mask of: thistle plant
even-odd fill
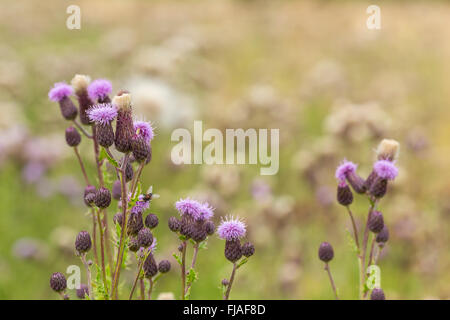
[[[141,181],[143,170],[152,161],[152,151],[151,142],[154,137],[154,130],[150,122],[133,120],[131,93],[121,90],[111,99],[112,85],[108,80],[102,79],[91,81],[90,77],[83,75],[76,75],[69,85],[65,83],[56,83],[49,93],[50,100],[58,102],[63,118],[70,123],[65,132],[65,138],[68,146],[73,149],[81,170],[85,184],[83,199],[88,210],[92,229],[80,231],[75,240],[75,252],[80,258],[85,268],[87,284],[81,284],[75,293],[79,299],[91,299],[115,300],[124,296],[121,272],[132,264],[130,257],[134,254],[137,268],[130,292],[125,294],[130,301],[138,290],[140,300],[150,300],[154,289],[160,278],[171,270],[171,263],[164,259],[158,262],[156,257],[157,241],[153,233],[154,229],[159,226],[159,217],[154,213],[148,213],[152,201],[158,197],[150,186],[145,193]],[[179,254],[173,254],[180,265],[182,286],[181,299],[189,299],[192,286],[198,278],[196,267],[200,250],[206,249],[208,237],[215,233],[215,225],[213,221],[214,210],[209,204],[186,198],[174,203],[181,218],[171,217],[168,224],[170,230],[178,235],[180,241]],[[238,219],[222,223],[223,232],[234,244],[234,270],[228,286],[226,298],[228,298],[239,258],[252,256],[254,249],[253,245],[245,244],[241,247],[238,239],[245,235],[245,226]],[[58,272],[51,275],[50,287],[65,300],[69,299],[66,278],[62,273]],[[94,152],[95,176],[89,176],[85,162],[79,150],[80,145],[86,141],[91,143]],[[187,262],[187,250],[191,245],[193,250],[191,263]],[[113,224],[109,225],[110,211],[114,211]],[[71,99],[75,94],[78,106]],[[244,230],[233,230],[233,225]]]
[[[382,213],[379,209],[379,204],[388,191],[389,182],[394,180],[398,174],[398,169],[395,164],[398,157],[399,145],[398,141],[385,139],[379,145],[377,149],[377,159],[369,176],[365,180],[356,173],[357,167],[355,163],[345,160],[338,166],[335,176],[338,181],[337,194],[337,200],[339,204],[345,207],[349,215],[352,227],[352,237],[359,267],[359,299],[366,299],[371,289],[370,299],[374,300],[385,300],[385,295],[381,288],[376,287],[377,282],[368,284],[374,280],[371,276],[369,267],[377,265],[379,256],[389,238],[389,232]],[[354,200],[353,192],[366,197],[369,203],[369,207],[362,237],[355,221],[354,215],[351,209],[351,205]],[[328,273],[331,285],[336,299],[339,299],[337,290],[330,270],[329,263],[334,256],[333,248],[329,243],[325,242],[320,245],[319,252],[319,259],[325,263],[325,269]]]

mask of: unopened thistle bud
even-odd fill
[[[398,174],[398,170],[394,164],[394,163],[388,160],[379,160],[374,164],[374,168],[373,170],[377,176],[371,186],[369,190],[370,194],[377,198],[382,198],[386,194],[387,190],[388,180],[394,180]]]
[[[371,187],[376,180],[377,179],[377,175],[375,171],[373,169],[372,171],[369,175],[365,181],[364,185],[367,191],[368,189],[370,193],[370,191]]]
[[[246,227],[245,223],[237,218],[233,218],[231,215],[222,221],[218,228],[217,232],[219,237],[226,240],[225,247],[225,257],[230,261],[234,263],[242,257],[242,250],[240,242],[240,239],[245,236],[246,232]]]
[[[222,282],[223,287],[224,286],[228,286],[229,284],[229,280],[227,279],[223,279]]]
[[[94,204],[95,196],[95,195],[97,191],[95,187],[90,185],[86,187],[84,191],[84,199],[86,206],[90,207]]]
[[[109,95],[112,91],[112,86],[110,82],[110,81],[103,79],[97,79],[92,82],[88,87],[88,93],[91,100],[95,102],[102,103],[109,103],[112,101],[109,97]]]
[[[120,180],[116,180],[113,184],[112,189],[112,196],[115,200],[119,200],[121,199],[122,191],[122,187],[121,182]]]
[[[158,267],[152,253],[149,253],[145,261],[144,260],[143,268],[144,274],[146,278],[151,278],[157,274],[158,272]]]
[[[364,181],[356,172],[357,165],[352,162],[344,160],[339,166],[336,171],[336,177],[340,183],[347,181],[351,185],[355,192],[360,194],[365,193],[366,189],[365,188]]]
[[[127,161],[127,164],[125,170],[125,178],[126,182],[128,182],[132,181],[134,174],[133,166],[131,165],[131,161]],[[123,162],[122,158],[119,162],[120,167],[122,167]]]
[[[140,247],[148,248],[148,247],[152,245],[153,241],[153,235],[150,230],[146,228],[142,228],[138,233],[138,236],[137,236]]]
[[[54,273],[53,273],[50,279],[50,286],[54,291],[58,292],[62,292],[66,289],[67,285],[66,279],[64,275],[62,273],[58,272]]]
[[[131,237],[129,238],[128,247],[131,252],[137,252],[140,248],[140,246],[139,241],[137,237]]]
[[[204,241],[207,237],[208,235],[205,228],[204,223],[203,221],[194,221],[193,223],[192,221],[191,232],[191,236],[194,241],[199,243],[200,242]]]
[[[327,263],[333,259],[334,255],[334,251],[330,243],[326,242],[322,242],[320,245],[318,253],[319,259],[324,262]]]
[[[87,297],[85,296],[89,296],[89,290],[87,285],[85,284],[80,284],[80,288],[76,289],[76,294],[79,299],[84,299]]]
[[[376,288],[372,290],[371,295],[371,300],[383,300],[387,299],[385,297],[384,291],[380,288]]]
[[[249,257],[255,254],[255,248],[253,244],[249,242],[246,242],[242,247],[242,252],[245,257]]]
[[[118,225],[122,226],[123,220],[123,214],[120,212],[119,212],[115,214],[113,218],[113,222],[116,224],[120,224]]]
[[[131,97],[129,93],[124,92],[114,97],[113,101],[113,105],[118,108],[118,113],[116,126],[115,141],[115,145],[117,150],[123,153],[129,153],[132,149],[131,145],[131,141],[134,135],[134,127],[132,117]]]
[[[73,88],[65,83],[56,83],[53,88],[49,92],[49,97],[51,101],[59,102],[61,112],[63,116],[66,120],[74,120],[77,116],[78,110],[72,101],[69,96],[73,94]]]
[[[384,221],[382,213],[378,211],[374,211],[373,213],[372,211],[368,224],[369,230],[375,233],[380,233],[384,226]]]
[[[130,213],[127,226],[127,231],[128,235],[137,235],[142,228],[143,230],[144,226],[142,212],[138,211],[134,212],[130,212]]]
[[[65,132],[65,136],[67,144],[71,147],[77,147],[81,142],[81,136],[77,130],[73,127],[68,127]]]
[[[215,230],[215,226],[214,222],[210,221],[206,221],[205,225],[205,229],[207,234],[210,235],[214,234]]]
[[[152,229],[157,227],[159,223],[159,221],[158,217],[154,214],[150,214],[152,213],[148,214],[145,220],[145,224],[148,228]]]
[[[108,148],[114,144],[114,133],[112,125],[112,121],[116,118],[117,114],[117,109],[109,104],[99,104],[94,106],[88,110],[88,115],[90,120],[95,123],[96,129],[96,137],[100,146]]]
[[[166,273],[170,271],[171,267],[171,265],[169,261],[167,260],[163,260],[159,263],[158,268],[159,272],[162,273]]]
[[[229,261],[233,263],[237,261],[241,258],[243,254],[242,249],[240,242],[240,240],[233,240],[229,241],[227,240],[225,244],[225,256]]]
[[[193,225],[194,221],[191,217],[187,216],[183,216],[181,219],[180,226],[180,234],[184,236],[189,239],[190,237],[191,239]]]
[[[388,139],[383,139],[379,145],[378,146],[376,152],[378,161],[379,160],[386,160],[393,161],[397,159],[399,154],[400,145],[396,140]]]
[[[104,209],[109,207],[111,203],[111,194],[109,190],[109,189],[102,187],[96,193],[94,202],[97,207],[100,208]]]
[[[350,205],[353,201],[353,196],[352,191],[351,191],[349,186],[345,182],[341,182],[338,184],[337,193],[337,199],[338,203],[344,206],[346,206]]]
[[[151,161],[152,151],[150,144],[146,142],[143,138],[138,137],[134,137],[131,141],[132,150],[135,160],[141,163],[144,162],[148,163]]]
[[[378,244],[384,245],[389,239],[389,231],[386,225],[384,225],[381,231],[377,234],[376,239],[375,239]]]
[[[173,232],[178,232],[180,229],[180,222],[177,218],[173,217],[170,217],[168,223],[169,229]]]
[[[91,80],[89,76],[76,74],[71,81],[72,86],[74,89],[79,103],[79,107],[80,115],[79,115],[81,123],[85,125],[90,125],[90,120],[87,114],[88,109],[93,105],[94,105],[93,101],[89,98],[88,94],[87,89]]]
[[[80,253],[84,253],[88,252],[91,248],[92,244],[90,234],[86,231],[83,231],[79,232],[76,238],[75,245],[76,250]]]

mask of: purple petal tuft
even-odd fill
[[[103,79],[97,79],[92,82],[88,87],[88,94],[90,98],[94,101],[96,101],[100,98],[103,98],[109,95],[112,91],[112,86],[110,81]]]
[[[65,97],[72,95],[74,92],[73,88],[69,85],[65,83],[61,82],[59,83],[55,83],[53,88],[49,91],[48,95],[50,100],[57,102],[61,100]]]
[[[345,160],[338,166],[337,170],[336,168],[335,176],[339,181],[340,182],[345,182],[346,178],[346,177],[348,174],[356,171],[357,165],[352,162]]]
[[[392,180],[393,180],[397,177],[398,173],[398,169],[393,162],[392,162],[388,160],[379,160],[381,161],[377,161],[374,165],[374,170],[379,177],[383,179]]]
[[[246,232],[246,227],[245,223],[237,218],[234,218],[231,216],[222,221],[218,228],[217,232],[220,238],[221,238],[228,241],[239,239],[245,236]]]
[[[138,137],[142,137],[148,144],[154,137],[154,132],[153,128],[149,122],[141,121],[135,121],[134,124],[134,128],[135,132]]]
[[[91,121],[96,123],[105,125],[113,121],[117,116],[117,109],[110,104],[99,104],[94,106],[87,111],[88,116]]]

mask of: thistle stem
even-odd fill
[[[229,284],[228,284],[226,293],[223,300],[229,300],[229,296],[231,291],[235,276],[237,268],[237,266],[236,262],[234,263],[233,264],[233,268],[230,279]]]
[[[142,277],[139,279],[140,283],[140,296],[141,300],[145,300],[145,286],[144,279]]]
[[[370,206],[368,214],[364,232],[362,247],[362,257],[363,267],[361,271],[361,273],[363,281],[363,285],[361,289],[361,296],[365,296],[364,295],[365,290],[364,287],[366,272],[366,267],[365,263],[366,261],[367,249],[369,234],[369,226],[368,228],[369,223],[372,213],[375,209],[377,204],[377,200],[371,202],[371,206]]]
[[[87,138],[92,139],[93,139],[93,135],[90,135],[76,119],[73,120],[73,121],[75,125]]]
[[[99,223],[100,234],[101,254],[101,260],[102,272],[103,282],[106,292],[108,292],[106,277],[105,259],[104,254],[104,236],[102,224],[100,219],[100,215],[101,211],[99,210],[96,215],[97,215],[98,225]]]
[[[149,286],[148,295],[148,300],[151,300],[152,290],[153,292],[154,283],[153,278],[149,278],[150,288]]]
[[[98,265],[98,261],[97,244],[97,231],[96,233],[97,225],[95,213],[95,209],[92,209],[91,211],[93,223],[93,248],[94,260],[97,265]]]
[[[142,269],[145,259],[141,259],[143,260],[139,262],[139,265],[138,272],[135,279],[133,286],[129,296],[129,300],[132,300],[133,295],[138,281],[140,278],[140,274],[141,276]]]
[[[86,185],[90,185],[90,183],[86,172],[85,167],[82,160],[77,147],[74,147],[74,151],[76,155],[80,165],[81,169],[82,172],[86,183]]]
[[[325,263],[325,268],[324,268],[327,272],[332,288],[336,300],[339,300],[336,287],[331,273],[330,268],[328,263]]]
[[[182,244],[182,261],[181,268],[182,286],[182,300],[185,300],[186,282],[186,249],[187,245],[186,241],[183,241]]]
[[[195,267],[196,262],[199,250],[199,245],[197,242],[194,246],[194,252],[191,265],[191,269],[194,269]],[[191,287],[192,285],[192,283],[189,283],[186,289],[185,288],[185,296]]]
[[[357,253],[359,272],[359,294],[360,300],[362,297],[362,292],[364,284],[363,285],[364,279],[363,275],[364,269],[364,264],[362,259],[360,246],[359,241],[358,232],[354,218],[354,217],[351,210],[349,206],[346,206],[347,210],[349,214],[350,218],[352,224],[354,237],[357,249]]]
[[[87,283],[89,292],[88,292],[90,300],[94,300],[93,290],[92,285],[92,277],[91,273],[90,268],[86,260],[86,253],[84,253],[81,255],[81,259],[86,269],[87,275]]]

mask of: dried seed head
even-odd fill
[[[380,288],[376,288],[372,290],[371,295],[371,300],[383,300],[387,299],[385,297],[384,291]]]
[[[253,244],[249,242],[246,242],[242,247],[242,252],[245,257],[249,257],[253,255],[255,251],[255,248]]]
[[[324,262],[327,263],[333,259],[334,255],[334,251],[330,243],[326,242],[322,242],[320,245],[318,253],[319,259]]]
[[[102,187],[96,192],[95,199],[94,201],[96,206],[99,208],[107,208],[110,206],[111,202],[111,194],[109,190],[109,189]]]
[[[208,235],[210,235],[214,234],[215,230],[215,226],[214,222],[210,221],[206,221],[205,226],[205,230]]]
[[[144,140],[146,139],[139,137],[133,137],[131,141],[131,145],[134,158],[139,162],[144,162],[148,163],[151,161],[152,151],[151,147],[149,143]]]
[[[80,288],[78,289],[76,289],[76,294],[79,299],[85,299],[89,294],[89,290],[87,285],[85,284],[80,284]]]
[[[79,232],[76,238],[75,245],[76,250],[81,253],[85,253],[88,252],[91,248],[92,244],[90,234],[86,231],[83,231]]]
[[[116,180],[113,185],[112,188],[112,197],[116,200],[120,200],[121,198],[121,194],[122,190],[121,187],[121,182],[120,180]]]
[[[174,217],[170,217],[168,223],[169,229],[173,232],[178,232],[180,229],[180,224],[181,224],[179,220],[178,219]]]
[[[150,214],[152,213],[148,214],[145,220],[145,224],[148,228],[152,229],[157,227],[159,223],[159,221],[158,217],[154,214]]]
[[[139,241],[137,237],[130,237],[129,239],[128,246],[129,250],[133,252],[137,252],[140,248],[140,246]]]
[[[145,277],[150,278],[151,278],[157,274],[158,272],[158,267],[152,253],[149,253],[145,261],[144,260],[143,268]]]
[[[58,292],[62,292],[66,289],[67,285],[66,279],[64,275],[62,273],[58,272],[54,273],[53,273],[50,279],[50,286],[54,291]]]
[[[378,233],[383,229],[384,225],[384,221],[382,213],[378,211],[374,211],[373,213],[372,211],[368,224],[369,230],[375,233]]]
[[[229,261],[234,263],[242,257],[242,250],[240,242],[240,240],[236,239],[234,240],[227,240],[225,244],[225,256]]]
[[[112,103],[112,104],[116,106],[120,109],[127,110],[131,110],[131,96],[128,91],[122,90],[113,98]]]
[[[350,205],[353,201],[353,196],[352,191],[351,191],[349,186],[344,182],[340,182],[337,189],[337,199],[338,203],[344,206],[346,206]]]
[[[65,136],[67,144],[71,147],[77,147],[81,142],[81,136],[77,130],[73,127],[68,127],[65,132]]]
[[[87,88],[91,82],[91,78],[89,77],[90,76],[77,74],[72,78],[71,83],[71,84],[74,89],[76,94],[88,89]]]
[[[399,142],[395,140],[391,139],[383,139],[378,146],[376,152],[378,161],[379,160],[386,160],[393,161],[397,159],[399,154],[400,146]]]
[[[91,80],[89,76],[83,75],[78,75],[77,73],[71,81],[72,86],[75,90],[76,95],[78,99],[80,112],[80,121],[85,125],[90,125],[90,120],[87,114],[87,110],[94,104],[88,95],[87,88]]]
[[[389,239],[389,231],[385,223],[381,231],[377,234],[376,238],[376,242],[379,244],[383,244],[387,242]]]
[[[142,247],[147,248],[152,245],[153,241],[153,235],[150,230],[146,228],[142,228],[138,233],[137,239],[138,237],[138,242],[141,248]]]
[[[158,269],[160,273],[166,273],[170,271],[171,267],[171,265],[169,261],[167,260],[162,260],[159,264]]]

